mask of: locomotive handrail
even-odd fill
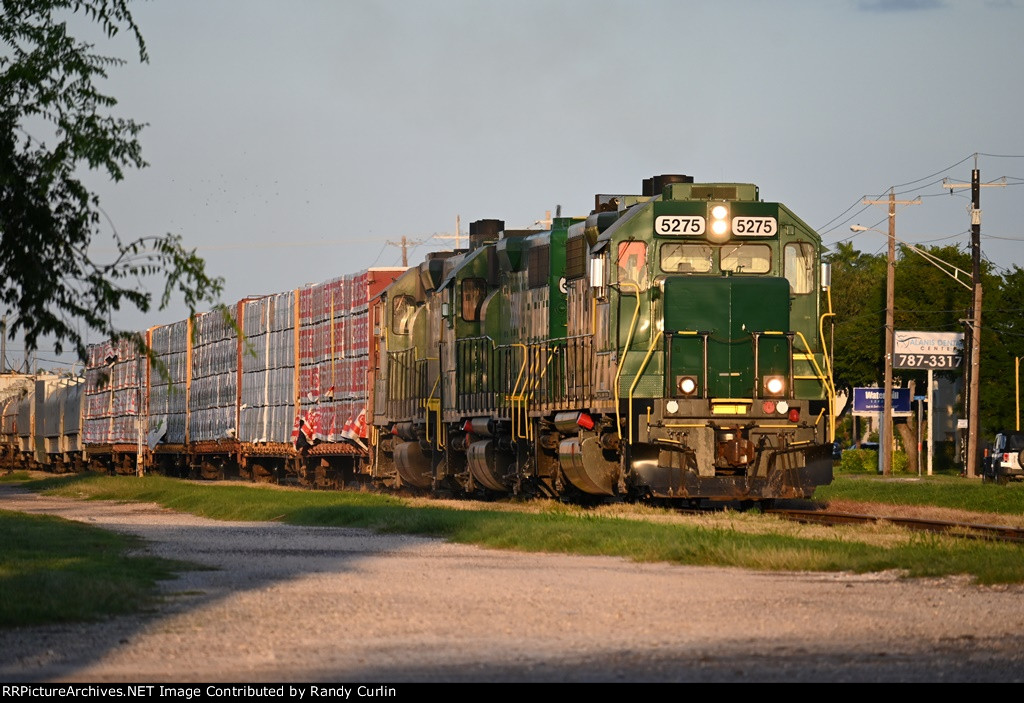
[[[530,369],[524,381],[521,394],[512,399],[517,407],[521,407],[523,415],[520,425],[520,431],[523,431],[521,426],[526,425],[525,434],[513,436],[518,439],[529,439],[528,402],[527,392],[530,385],[530,379],[534,377],[536,373],[537,360],[531,349],[531,345],[524,345],[526,357],[529,361]]]
[[[530,390],[530,395],[525,398],[524,405],[524,412],[527,413],[527,434],[526,439],[533,440],[532,429],[532,425],[528,422],[529,402],[540,384],[546,375],[551,363],[557,357],[558,344],[546,349],[543,345],[538,345],[538,350],[549,352],[547,363],[544,364],[543,370],[540,374],[534,381]]]
[[[629,424],[629,439],[631,445],[633,442],[632,402],[635,388],[653,353],[655,348],[664,331],[659,329],[657,335],[655,335],[647,352],[629,389],[628,401],[628,416],[627,420]]]
[[[517,343],[513,343],[508,346],[511,348],[519,347],[522,349],[523,359],[520,370],[513,388],[512,392],[508,398],[511,404],[512,434],[513,439],[518,439],[517,426],[517,393],[528,359],[528,352],[525,344]]]
[[[828,312],[822,314],[819,320],[819,337],[821,341],[823,358],[828,372],[828,376],[831,381],[830,385],[832,386],[830,399],[829,424],[830,440],[834,442],[835,438],[834,395],[835,395],[833,369],[829,351],[826,345],[824,331],[824,321],[826,317],[834,317],[835,313],[832,310],[831,291],[831,286],[825,288],[828,307]]]
[[[426,398],[421,401],[421,407],[426,411],[424,415],[426,436],[429,437],[429,420],[431,412],[430,401],[434,399],[434,392],[438,387],[442,374],[438,373],[433,387]],[[445,445],[441,440],[441,433],[443,426],[440,403],[438,403],[437,412],[437,426],[434,446],[439,450],[443,449]],[[423,361],[435,360],[428,357]]]
[[[809,355],[809,359],[813,367],[818,375],[818,379],[822,384],[826,392],[830,408],[834,408],[835,398],[835,392],[834,383],[830,375],[826,376],[822,371],[815,358],[810,346],[802,333],[798,331],[796,333],[799,337]],[[830,436],[834,442],[834,418],[830,423]],[[830,419],[833,413],[830,410]]]
[[[522,439],[532,440],[532,427],[529,421],[529,404],[536,389],[545,375],[552,359],[554,356],[549,354],[547,363],[543,363],[540,352],[549,351],[542,345],[535,344],[533,346],[536,352],[536,364],[531,364],[531,372],[528,378],[532,378],[532,381],[528,380],[523,389],[522,401],[523,419],[526,429]]]
[[[619,286],[631,286],[636,289],[636,305],[625,345],[620,356],[613,385],[616,417],[616,431],[621,437],[621,419],[619,390],[620,380],[625,360],[632,342],[634,332],[639,315],[641,298],[639,285],[630,281],[619,281]]]

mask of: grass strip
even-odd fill
[[[855,528],[836,528],[808,537],[797,534],[754,533],[723,527],[658,522],[602,516],[550,502],[537,512],[521,512],[413,507],[397,497],[368,493],[275,490],[253,486],[190,483],[159,477],[115,477],[82,475],[31,482],[30,487],[72,497],[128,501],[147,501],[210,518],[229,520],[277,520],[293,524],[360,527],[383,532],[429,536],[493,548],[570,554],[614,556],[639,561],[771,570],[872,572],[897,570],[912,576],[940,576],[967,574],[984,584],[1024,582],[1024,561],[1020,545],[983,542],[909,532],[880,545],[858,537]],[[892,489],[884,482],[877,482],[871,499],[858,482],[837,481],[837,494],[857,493],[856,500],[875,500]],[[968,488],[961,482],[937,482],[934,497]]]
[[[156,581],[174,577],[174,572],[189,568],[184,564],[154,557],[128,554],[144,545],[139,539],[51,516],[38,516],[0,510],[0,530],[4,545],[0,555],[0,627],[92,620],[109,615],[138,611],[153,604]]]
[[[989,513],[1024,514],[1024,482],[1001,485],[966,479],[958,476],[906,477],[891,477],[855,475],[837,475],[831,485],[819,487],[814,496],[816,500],[827,502],[835,499],[917,506],[933,506]]]

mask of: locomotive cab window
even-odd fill
[[[714,264],[714,248],[706,244],[687,244],[671,243],[662,245],[660,252],[660,265],[662,270],[667,273],[707,273],[713,270]]]
[[[635,284],[640,290],[644,290],[648,287],[647,264],[647,247],[644,242],[632,241],[619,243],[618,254],[618,282],[622,284],[627,282]],[[627,286],[620,291],[628,294],[634,292],[631,286]]]
[[[794,294],[804,294],[812,292],[814,288],[815,261],[814,248],[810,243],[802,242],[787,244],[784,251],[784,274],[788,281]]]
[[[414,299],[408,295],[399,295],[394,298],[392,302],[392,330],[394,334],[403,335],[408,334],[411,319],[416,307]]]
[[[742,244],[733,246],[727,246],[722,248],[720,264],[722,271],[730,271],[735,273],[756,274],[769,273],[771,266],[771,246],[762,244]]]
[[[486,283],[484,279],[478,278],[470,278],[462,281],[461,286],[461,301],[462,317],[464,321],[471,322],[476,322],[480,320],[480,315],[481,309],[486,293]]]

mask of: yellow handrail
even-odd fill
[[[526,390],[524,387],[524,419],[526,422],[527,430],[526,439],[533,440],[532,425],[528,420],[528,405],[530,400],[546,374],[548,369],[555,357],[554,351],[558,348],[554,346],[548,349],[548,360],[544,367],[543,371],[536,377],[530,389],[530,395],[525,395]]]
[[[830,374],[826,375],[818,364],[804,335],[799,331],[796,332],[807,352],[811,355],[809,359],[815,371],[818,375],[818,379],[822,384],[825,390],[829,404],[829,408],[834,408],[835,394],[834,383]],[[830,441],[834,441],[834,420],[830,411]]]
[[[536,378],[537,370],[541,362],[538,358],[535,362],[531,362],[527,381],[523,384],[522,394],[518,399],[521,403],[523,415],[522,418],[522,423],[526,428],[524,433],[518,438],[530,440],[530,426],[528,418],[528,410],[530,383],[529,378]]]
[[[659,330],[652,340],[651,344],[629,389],[628,404],[628,416],[627,421],[629,425],[629,439],[631,446],[633,443],[632,406],[633,393],[638,383],[643,372],[653,353],[656,346],[662,335],[663,331]]]
[[[620,379],[627,354],[630,348],[637,321],[639,316],[640,306],[640,292],[639,285],[633,282],[627,281],[623,281],[618,285],[623,286],[632,286],[636,291],[636,305],[625,345],[620,356],[616,373],[613,384],[617,432],[621,437],[621,420],[619,404],[619,389]]]
[[[427,398],[422,401],[421,405],[425,410],[425,432],[429,438],[429,419],[432,411],[430,401],[434,399],[434,393],[438,386],[442,375],[439,369],[435,382]],[[440,402],[437,403],[437,423],[435,431],[435,447],[439,450],[444,448],[440,435],[442,426],[442,422]],[[430,358],[426,359],[429,363]]]
[[[512,438],[517,438],[517,420],[516,402],[519,385],[526,367],[528,358],[527,348],[525,344],[512,343],[508,347],[520,347],[523,351],[523,359],[520,371],[509,399],[511,401],[512,429]]]

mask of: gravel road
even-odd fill
[[[229,523],[198,518],[151,505],[85,501],[39,496],[7,484],[0,487],[0,508],[59,516],[146,538],[150,554],[212,566],[161,584],[164,597],[156,612],[97,623],[0,630],[0,680],[7,682],[348,682],[1007,682],[1024,680],[1024,587],[979,588],[962,579],[904,580],[895,574],[759,573],[745,570],[634,563],[617,558],[527,554],[488,550],[417,537],[382,535],[359,529],[300,527],[271,523]]]

